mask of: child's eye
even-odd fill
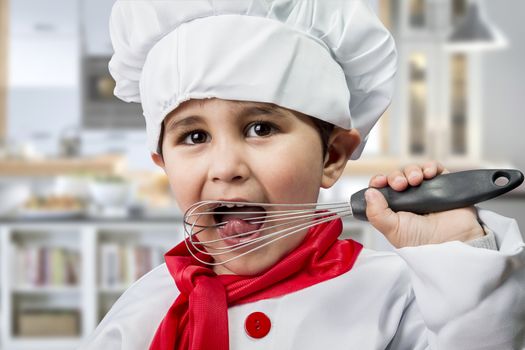
[[[269,122],[255,122],[251,124],[247,128],[246,132],[246,136],[249,137],[262,137],[269,136],[279,130],[276,126]]]
[[[183,144],[193,145],[196,144],[204,143],[209,141],[209,136],[206,132],[202,131],[191,131],[182,136],[181,139]]]

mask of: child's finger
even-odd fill
[[[369,189],[365,192],[366,206],[366,214],[369,222],[378,230],[386,236],[389,236],[397,231],[399,223],[397,214],[390,209],[387,202],[382,194],[377,190],[373,189]]]
[[[439,167],[438,168],[438,174],[445,174],[450,173],[450,171],[444,167],[444,166],[439,163],[438,162]]]
[[[435,176],[440,174],[445,170],[444,166],[440,163],[436,161],[430,161],[432,162],[428,162],[423,165],[423,171],[424,177],[425,179],[429,179],[435,177]]]
[[[403,172],[408,182],[411,186],[416,186],[420,184],[423,180],[424,177],[423,172],[420,166],[413,164],[404,168]]]
[[[392,188],[397,191],[402,191],[406,189],[408,185],[408,182],[404,175],[401,171],[397,170],[388,175],[388,185]]]
[[[371,178],[371,179],[369,182],[369,187],[380,187],[378,188],[385,187],[387,184],[387,178],[386,176],[382,174],[378,174]]]

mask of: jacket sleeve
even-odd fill
[[[441,244],[402,248],[395,250],[408,265],[412,285],[413,301],[408,304],[398,327],[397,331],[388,348],[392,350],[396,349],[444,349],[449,350],[492,349],[496,350],[511,349],[522,349],[525,330],[525,246],[516,221],[478,208],[479,219],[495,234],[498,251],[475,247],[456,241]]]

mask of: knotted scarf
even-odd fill
[[[280,296],[300,290],[340,275],[350,270],[362,249],[362,245],[352,240],[337,240],[343,228],[341,220],[337,219],[317,225],[311,228],[300,245],[268,270],[256,276],[216,275],[210,267],[199,262],[190,255],[184,242],[179,244],[165,255],[166,264],[180,292],[159,326],[150,346],[150,350],[229,350],[228,320],[227,309],[232,306]],[[203,260],[208,258],[201,254]]]

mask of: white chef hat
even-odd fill
[[[215,98],[273,103],[328,122],[346,129],[357,128],[364,139],[351,158],[356,159],[360,156],[370,130],[390,103],[396,64],[396,51],[393,39],[365,0],[117,0],[111,13],[110,30],[114,53],[108,67],[116,82],[115,95],[124,101],[141,103],[146,121],[149,149],[156,153],[163,119],[182,102],[191,99]]]

